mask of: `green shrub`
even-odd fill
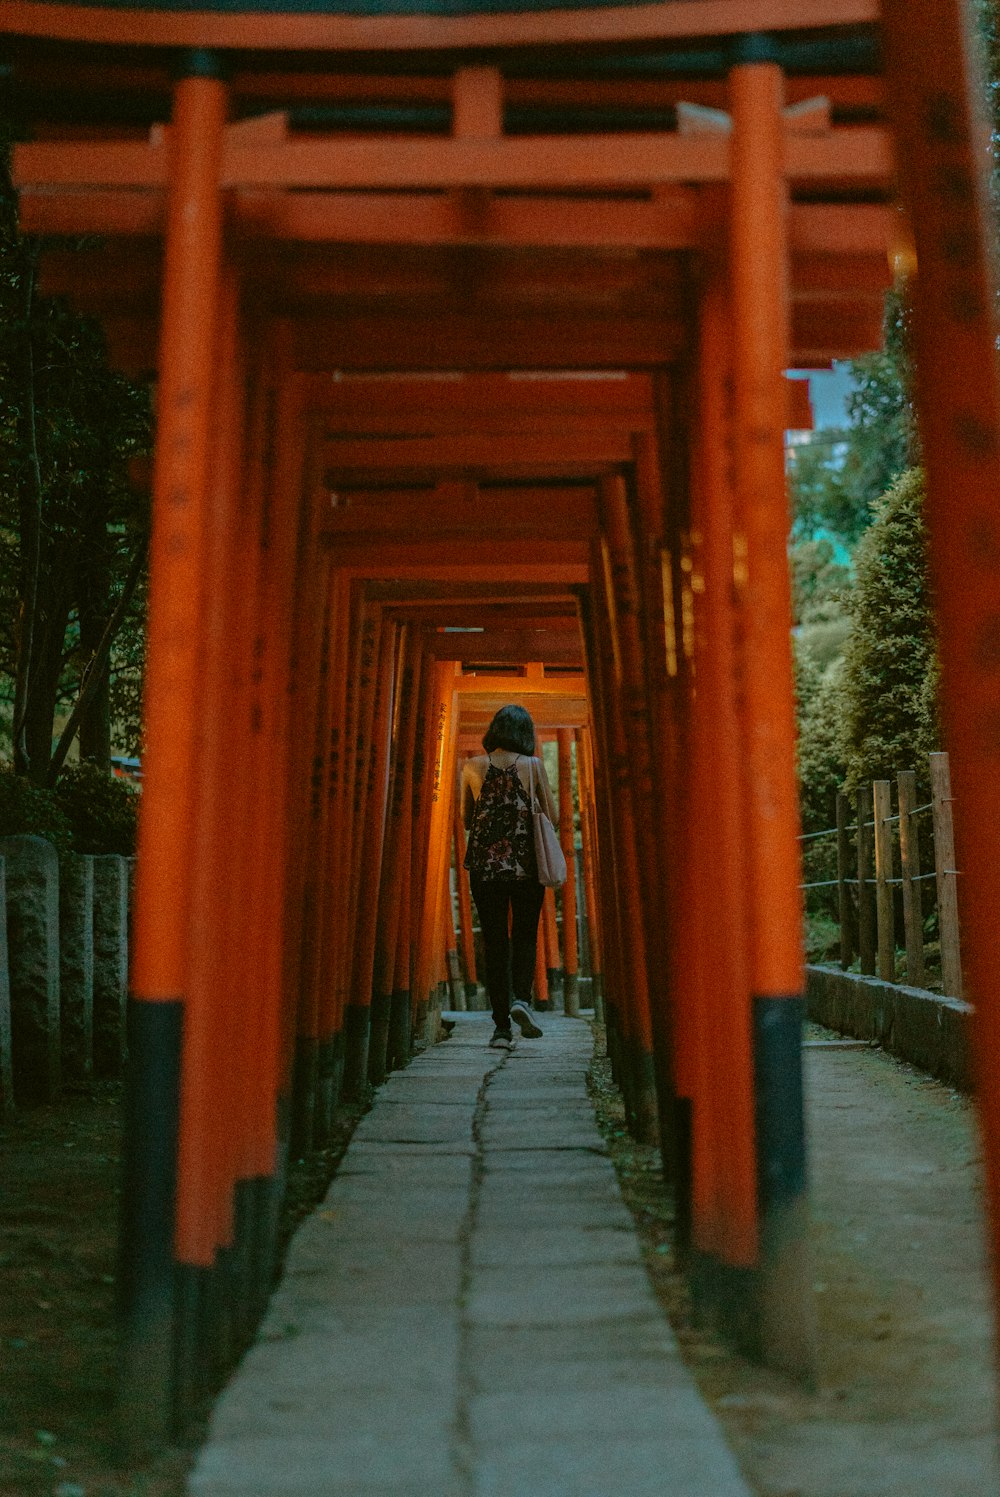
[[[61,854],[70,852],[73,841],[73,829],[55,791],[35,786],[26,777],[17,775],[8,767],[0,770],[0,836],[27,834],[43,837],[53,844]]]
[[[928,784],[927,754],[940,747],[937,707],[938,664],[923,512],[924,482],[922,470],[914,467],[900,477],[878,505],[874,522],[861,541],[855,555],[856,585],[847,600],[852,622],[841,679],[839,746],[846,768],[846,788],[850,794],[861,783],[892,777],[901,769],[917,771],[919,789],[925,796]]]
[[[64,772],[54,793],[59,805],[71,828],[73,849],[76,853],[135,855],[139,793],[125,781],[117,779],[91,763]]]

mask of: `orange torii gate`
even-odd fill
[[[999,1052],[991,985],[1000,893],[990,879],[997,707],[995,502],[1000,411],[982,135],[963,7],[945,0],[660,0],[651,4],[393,15],[390,1],[248,0],[241,12],[8,0],[2,25],[13,72],[12,101],[32,129],[14,162],[27,230],[109,236],[102,249],[48,257],[47,284],[101,316],[122,365],[158,372],[145,778],[132,983],[123,1264],[125,1415],[136,1440],[155,1438],[232,1359],[266,1297],[287,1141],[322,1139],[337,1092],[404,1060],[441,966],[450,775],[460,739],[456,661],[440,646],[441,629],[481,627],[500,657],[527,646],[518,618],[575,618],[586,671],[582,829],[599,896],[610,1040],[633,1128],[661,1141],[698,1290],[759,1353],[800,1372],[812,1363],[798,1036],[802,992],[782,438],[789,406],[782,372],[876,346],[889,256],[908,239],[892,205],[897,172],[913,232],[918,358],[949,741],[965,816],[960,833],[980,1069]],[[620,374],[592,400],[554,380],[508,393],[507,426],[489,417],[510,373]],[[535,484],[500,543],[473,534],[489,488]],[[433,395],[399,410],[362,377],[422,373],[443,376]],[[981,1096],[994,1229],[1000,1220],[1000,1102],[988,1087]],[[329,471],[343,475],[347,506],[319,505]],[[712,787],[712,856],[699,832]],[[373,473],[398,524],[376,514]]]

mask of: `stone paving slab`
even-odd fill
[[[454,1035],[388,1081],[357,1130],[327,1197],[293,1239],[284,1273],[255,1343],[219,1400],[187,1490],[195,1497],[616,1497],[750,1497],[717,1423],[700,1399],[644,1271],[637,1239],[585,1092],[591,1035],[584,1023],[546,1014],[543,1040],[519,1042],[511,1053],[488,1050],[489,1015],[458,1015]]]

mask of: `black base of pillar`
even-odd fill
[[[174,1346],[174,1375],[172,1421],[173,1430],[179,1433],[193,1416],[203,1397],[205,1381],[201,1360],[203,1328],[203,1301],[210,1269],[179,1265],[176,1271]]]
[[[661,1139],[661,1156],[664,1160],[673,1159],[672,1181],[675,1215],[674,1244],[678,1262],[683,1266],[688,1260],[691,1248],[692,1216],[692,1143],[693,1111],[691,1098],[675,1097],[673,1108],[674,1122],[671,1139]]]
[[[655,1063],[652,1053],[644,1050],[638,1041],[633,1041],[628,1047],[626,1067],[629,1079],[628,1089],[621,1087],[625,1098],[630,1132],[639,1142],[658,1146],[660,1142],[660,1119],[656,1083]]]
[[[371,1009],[369,1005],[348,1005],[345,1011],[343,1032],[344,1050],[343,1095],[347,1101],[357,1101],[364,1095],[368,1084],[368,1065]]]
[[[428,1001],[418,1001],[412,1019],[411,1042],[411,1049],[407,1059],[419,1050],[425,1049],[430,1042],[428,1018],[433,1009]]]
[[[342,1030],[320,1042],[318,1056],[318,1080],[314,1145],[320,1147],[326,1144],[331,1136],[335,1111],[340,1099],[344,1066],[344,1039]]]
[[[801,1047],[804,1004],[800,995],[757,997],[753,999],[753,1027],[761,1249],[760,1260],[759,1323],[760,1354],[767,1363],[812,1385],[816,1376],[817,1342],[807,1199],[805,1132]]]
[[[760,1360],[759,1295],[759,1279],[755,1269],[722,1264],[713,1256],[695,1250],[689,1258],[689,1278],[696,1321],[701,1324],[713,1326],[744,1355],[753,1360]]]
[[[412,1024],[411,996],[409,990],[395,990],[392,996],[388,1038],[387,1069],[398,1069],[408,1064],[411,1056]]]
[[[296,1041],[293,1069],[291,1127],[291,1148],[296,1157],[304,1156],[314,1147],[319,1073],[319,1052],[315,1038],[299,1036]]]
[[[392,1000],[390,995],[381,994],[373,996],[371,1005],[368,1062],[368,1080],[374,1086],[381,1085],[385,1080],[388,1068],[388,1050]]]
[[[174,1231],[180,1068],[183,1010],[181,1002],[148,1002],[129,998],[127,1009],[129,1063],[126,1074],[123,1128],[124,1149],[118,1283],[119,1345],[119,1440],[127,1462],[133,1462],[168,1438],[173,1424],[174,1331],[176,1282]]]

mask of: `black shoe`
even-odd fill
[[[494,1030],[493,1035],[489,1043],[489,1048],[494,1048],[508,1050],[513,1049],[513,1036],[510,1029],[502,1029],[498,1027]]]
[[[535,1022],[528,1007],[524,1002],[517,1000],[512,1005],[510,1009],[511,1018],[518,1024],[522,1036],[532,1038],[542,1037],[543,1031]]]

